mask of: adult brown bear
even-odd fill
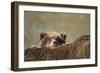
[[[47,47],[52,48],[60,46],[63,44],[65,44],[66,36],[66,34],[65,33],[51,32],[46,33],[42,32],[44,33],[40,33],[40,47],[42,48],[46,48]]]
[[[51,48],[51,47],[40,48],[34,47],[26,49],[25,48],[25,53],[24,60],[27,61],[34,61],[49,60],[57,60],[72,59],[80,59],[89,58],[90,56],[90,36],[88,35],[83,35],[79,37],[77,39],[71,43],[67,44],[63,44],[60,46],[55,47]]]

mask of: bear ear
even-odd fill
[[[62,36],[65,41],[66,39],[66,34],[62,33],[61,34],[61,38]]]
[[[40,40],[41,40],[48,34],[43,32],[41,33],[40,34]]]

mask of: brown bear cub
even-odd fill
[[[64,44],[65,44],[66,36],[66,34],[62,33],[54,32],[50,32],[48,33],[40,33],[40,47],[43,48],[47,47],[52,48],[60,46]]]

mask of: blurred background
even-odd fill
[[[25,11],[24,14],[24,47],[25,49],[33,46],[38,46],[40,41],[40,33],[43,32],[61,32],[66,33],[67,37],[66,39],[66,43],[70,43],[74,41],[77,38],[82,35],[86,34],[90,34],[90,15],[88,14],[67,13],[62,13],[46,12],[37,12],[29,11]]]

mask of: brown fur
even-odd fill
[[[90,38],[89,35],[82,35],[82,36],[80,36],[79,38],[74,41],[75,41],[69,44],[66,44],[58,48],[68,49],[68,54],[67,54],[67,58],[88,58],[89,57],[89,54],[88,55],[86,54],[87,51],[90,50],[90,43],[89,40],[90,40]],[[88,53],[90,53],[88,52]],[[87,47],[87,48],[86,47]]]
[[[73,42],[69,44],[65,44],[61,46],[55,47],[52,49],[50,47],[46,48],[35,48],[37,47],[30,48],[26,50],[25,51],[25,61],[33,61],[48,60],[56,60],[71,59],[78,59],[89,58],[90,56],[90,44],[89,39],[90,41],[90,36],[88,35],[83,35],[78,38]]]
[[[51,47],[51,48],[56,46],[53,46],[53,42],[52,45],[50,44],[54,38],[55,41],[59,36],[60,39],[64,41],[65,44],[66,35],[63,33],[54,32],[50,32],[48,33],[41,33],[40,36],[40,47],[42,48]]]

